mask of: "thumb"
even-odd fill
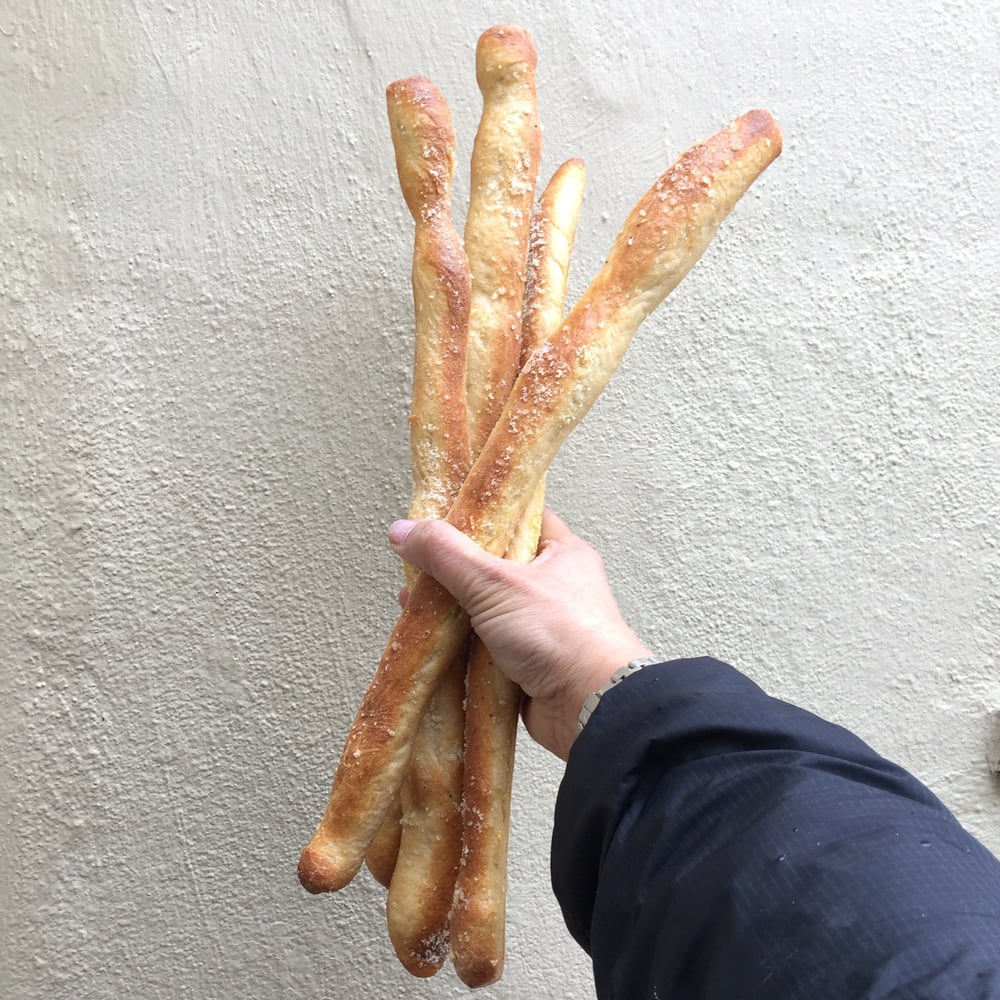
[[[471,539],[444,519],[426,519],[422,520],[400,520],[393,523],[389,530],[389,542],[394,551],[405,561],[432,576],[456,598],[467,610],[487,582],[494,582],[505,576],[509,568],[503,559],[489,554]]]

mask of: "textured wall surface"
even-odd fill
[[[397,189],[382,96],[387,82],[417,72],[432,76],[452,102],[464,168],[479,112],[472,57],[479,31],[504,19],[531,27],[538,45],[546,175],[565,157],[583,155],[590,176],[572,284],[583,289],[632,203],[679,151],[753,105],[771,108],[785,130],[785,152],[740,205],[698,267],[642,329],[612,385],[560,454],[550,480],[550,502],[604,553],[627,617],[665,655],[713,653],[740,666],[772,691],[844,723],[925,779],[993,850],[1000,850],[1000,789],[986,762],[1000,700],[997,524],[999,254],[995,138],[1000,131],[997,4],[943,0],[823,5],[763,1],[644,5],[592,0],[461,4],[336,2],[17,0],[0,8],[0,483],[0,733],[0,995],[26,999],[465,996],[451,972],[418,983],[397,966],[385,934],[381,890],[364,876],[337,897],[308,898],[294,879],[297,855],[321,814],[340,743],[394,617],[399,574],[384,533],[408,500],[409,220]],[[559,765],[522,739],[515,795],[507,974],[482,997],[591,997],[588,962],[566,935],[548,885],[548,840]],[[456,214],[469,186],[459,170]]]

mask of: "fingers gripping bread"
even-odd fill
[[[753,181],[781,151],[779,128],[767,111],[751,111],[708,140],[685,152],[638,202],[619,233],[603,267],[554,337],[532,354],[518,378],[499,420],[449,511],[448,520],[494,554],[504,553],[532,494],[562,442],[588,410],[615,370],[639,324],[685,276],[706,248],[724,218]],[[338,889],[350,880],[404,777],[416,728],[434,687],[465,637],[464,615],[442,587],[422,573],[393,632],[349,734],[333,784],[326,814],[300,860],[299,874],[305,888],[315,892]]]
[[[470,987],[486,986],[500,978],[504,963],[510,802],[520,691],[495,665],[483,645],[475,642],[469,664],[464,766],[462,856],[451,916],[452,957],[459,977]],[[527,357],[557,330],[562,321],[572,247],[585,185],[585,170],[581,160],[571,160],[559,168],[540,198],[532,217],[522,329],[522,359]],[[544,498],[544,481],[539,484],[507,550],[506,557],[526,563],[536,555]]]

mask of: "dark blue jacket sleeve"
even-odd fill
[[[713,659],[675,661],[647,668],[609,691],[573,747],[557,801],[552,856],[553,884],[570,931],[592,957],[598,996],[618,1000],[841,1000],[895,998],[975,1000],[1000,997],[1000,864],[920,782],[845,730],[767,695],[738,671]]]

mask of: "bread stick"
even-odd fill
[[[447,519],[489,552],[503,555],[531,496],[562,443],[585,414],[613,374],[640,323],[682,279],[706,249],[725,216],[760,173],[781,151],[780,131],[766,111],[750,111],[705,142],[693,146],[666,170],[630,213],[598,275],[568,315],[558,333],[532,354],[519,376],[499,420],[450,509]],[[346,740],[325,815],[300,859],[299,878],[310,892],[338,890],[356,874],[366,850],[403,779],[417,725],[437,682],[464,639],[463,611],[434,580],[421,573],[393,632]]]
[[[413,396],[410,420],[413,490],[410,514],[414,517],[439,517],[449,508],[468,470],[470,459],[465,390],[471,287],[469,267],[461,240],[451,221],[451,184],[454,171],[455,136],[449,108],[441,92],[426,78],[415,77],[395,82],[387,88],[387,106],[401,190],[415,223],[412,277],[415,320]]]
[[[477,52],[477,73],[484,96],[484,110],[473,156],[473,185],[466,245],[474,266],[470,340],[475,346],[469,361],[470,439],[474,450],[485,442],[517,374],[525,351],[524,330],[524,295],[536,217],[532,204],[540,151],[533,76],[534,52],[528,37],[521,31],[498,28],[482,36]],[[451,917],[452,956],[460,977],[471,985],[494,981],[502,968],[510,784],[520,691],[494,666],[485,648],[473,635],[468,671],[463,780],[462,867],[470,893],[456,883]],[[512,87],[510,71],[490,85],[491,66],[505,62],[518,68],[525,82]],[[500,959],[481,945],[484,938],[495,946],[498,922]],[[476,874],[484,869],[495,876],[483,882]],[[489,897],[488,907],[481,904],[484,895]],[[487,923],[473,928],[479,917]]]
[[[520,314],[530,217],[540,142],[534,80],[536,57],[530,37],[523,29],[500,27],[484,32],[476,49],[476,75],[483,97],[483,111],[472,154],[470,206],[466,224],[465,249],[473,266],[468,340],[476,346],[467,365],[468,425],[474,449],[483,443],[516,374],[520,345]],[[388,930],[399,960],[412,974],[423,976],[434,974],[447,957],[450,912],[462,841],[461,813],[465,662],[455,661],[435,693],[415,740],[409,774],[404,784],[400,847],[387,901]],[[411,516],[444,516],[445,510],[411,510]]]
[[[472,299],[469,334],[468,399],[471,444],[474,455],[485,442],[507,398],[517,372],[521,338],[521,315],[529,231],[540,157],[541,137],[535,85],[536,51],[530,33],[516,26],[502,25],[487,29],[477,42],[476,75],[484,103],[471,158],[470,202],[465,228],[465,245],[472,277]]]
[[[462,857],[451,916],[452,957],[459,977],[470,987],[483,987],[501,978],[504,963],[510,802],[520,693],[516,685],[496,667],[482,643],[474,642],[469,664],[463,793]],[[559,167],[536,205],[532,219],[522,323],[522,360],[526,358],[556,332],[562,323],[572,248],[585,184],[585,170],[581,160],[571,160]],[[544,498],[544,479],[536,490],[524,516],[519,523],[505,557],[528,563],[537,552]]]
[[[365,854],[365,864],[375,879],[385,887],[389,887],[398,856],[401,837],[401,826],[402,808],[400,796],[396,795]]]
[[[522,368],[530,355],[558,331],[563,322],[573,245],[586,182],[586,169],[582,159],[573,158],[562,164],[553,175],[533,211],[527,263],[522,324],[522,350],[518,369]]]
[[[471,284],[466,257],[450,217],[455,138],[447,102],[434,85],[421,77],[394,82],[387,90],[387,106],[401,188],[415,222],[413,273],[415,336],[413,401],[410,421],[413,487],[410,517],[442,517],[454,499],[469,464],[468,427],[466,404],[466,355]],[[402,964],[414,975],[425,976],[435,973],[447,956],[448,902],[436,905],[428,886],[445,879],[453,886],[460,853],[461,732],[463,725],[465,662],[456,660],[435,692],[415,737],[413,758],[398,801],[376,835],[377,855],[369,849],[369,867],[388,888],[387,919],[390,938]],[[406,566],[408,584],[414,583],[415,571]]]
[[[467,650],[463,648],[447,667],[430,700],[415,737],[409,768],[401,788],[400,837],[386,903],[389,936],[400,963],[413,975],[424,978],[437,972],[448,957],[450,938],[450,908],[462,852],[462,824],[461,801],[463,778]]]
[[[413,378],[410,430],[412,474],[411,517],[443,517],[454,498],[470,463],[465,388],[471,281],[462,242],[451,220],[451,187],[455,165],[455,135],[448,102],[432,82],[421,76],[396,81],[386,89],[386,104],[401,190],[415,223],[412,277],[415,322]],[[401,807],[397,801],[377,835],[366,861],[375,878],[388,887],[401,842]],[[408,585],[413,583],[417,572],[404,566]]]
[[[453,659],[429,704],[420,725],[409,770],[401,789],[402,835],[387,898],[387,921],[390,939],[400,963],[415,977],[430,977],[440,969],[450,954],[450,909],[462,851],[462,820],[461,809],[466,656],[460,655]]]

